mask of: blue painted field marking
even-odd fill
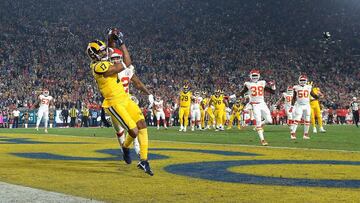
[[[260,165],[295,164],[309,164],[332,165],[345,165],[360,166],[360,162],[348,161],[324,160],[239,160],[237,161],[224,161],[202,162],[182,164],[171,165],[164,168],[167,172],[179,175],[215,181],[234,183],[254,184],[265,185],[295,186],[318,187],[352,188],[360,188],[360,180],[343,180],[321,179],[286,178],[276,177],[271,177],[247,174],[248,173],[237,173],[229,171],[228,168],[238,166]]]
[[[120,149],[104,149],[103,150],[99,150],[95,151],[103,154],[112,155],[109,157],[86,157],[74,156],[60,155],[56,154],[39,152],[31,153],[9,153],[12,155],[23,158],[34,159],[56,160],[79,161],[113,161],[122,160],[122,155]],[[149,159],[156,160],[169,158],[168,156],[149,153]],[[131,153],[132,159],[134,160],[138,159],[135,153]]]
[[[0,144],[90,144],[87,142],[53,142],[39,141],[33,140],[30,138],[14,138],[1,136],[0,139]]]

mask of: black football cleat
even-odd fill
[[[148,161],[140,161],[137,166],[140,170],[145,170],[143,171],[151,176],[152,176],[154,175],[151,169]]]
[[[132,161],[130,155],[130,149],[128,148],[122,147],[123,157],[123,158],[126,163],[127,164],[131,164]]]

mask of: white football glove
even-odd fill
[[[151,93],[148,97],[148,99],[151,106],[154,102],[154,97]]]

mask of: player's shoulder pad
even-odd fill
[[[108,71],[108,70],[112,64],[111,62],[105,61],[101,61],[99,62],[94,65],[94,72],[98,74],[102,74]]]

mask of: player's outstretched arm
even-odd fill
[[[276,86],[275,87],[275,82],[271,81],[265,86],[264,90],[265,88],[265,92],[266,91],[272,94],[275,94]]]
[[[120,48],[123,52],[123,60],[126,66],[129,67],[132,63],[132,61],[128,50],[125,44],[122,44],[120,47]]]
[[[135,88],[141,91],[147,95],[151,95],[150,91],[149,91],[139,78],[136,74],[134,74],[131,79],[132,83],[134,84]]]

